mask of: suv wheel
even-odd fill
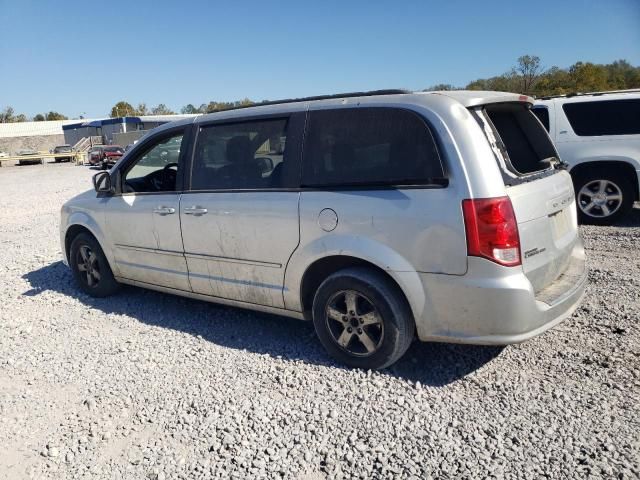
[[[119,288],[119,284],[115,279],[107,260],[100,246],[93,236],[86,233],[79,233],[72,242],[70,249],[69,262],[75,279],[82,291],[93,297],[104,297],[114,294]]]
[[[574,185],[580,222],[601,225],[609,225],[614,223],[629,212],[633,206],[634,198],[633,185],[630,180],[619,173],[599,169],[579,174],[574,180]]]
[[[316,332],[321,342],[329,354],[339,361],[353,367],[369,369],[378,369],[386,367],[394,363],[406,352],[412,341],[415,328],[412,313],[404,297],[397,287],[382,274],[371,269],[359,267],[339,271],[331,275],[321,284],[316,293],[313,304],[313,321]]]

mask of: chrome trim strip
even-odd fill
[[[118,248],[146,253],[150,253],[177,256],[183,256],[187,258],[210,260],[231,263],[235,263],[262,266],[272,268],[282,268],[282,265],[278,263],[266,262],[228,257],[224,257],[186,252],[182,252],[142,247],[138,247],[120,244],[114,245]]]
[[[145,253],[150,253],[166,255],[175,256],[183,256],[183,252],[166,250],[131,246],[119,244],[115,244],[116,248],[121,248],[127,250],[137,251]]]
[[[210,260],[231,263],[236,263],[261,266],[272,268],[282,268],[282,265],[278,263],[265,262],[254,260],[250,260],[240,259],[228,257],[221,257],[217,256],[185,252],[184,255],[188,258]]]
[[[155,271],[165,273],[184,276],[194,277],[216,281],[235,284],[285,291],[288,290],[282,285],[276,285],[250,281],[246,280],[234,279],[207,275],[190,272],[184,272],[156,267],[117,260],[116,259],[116,264],[120,265]]]

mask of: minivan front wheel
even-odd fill
[[[597,170],[579,175],[574,181],[578,211],[581,223],[587,223],[599,225],[609,225],[614,223],[629,212],[633,206],[633,202],[635,197],[632,184],[629,179],[614,172]]]
[[[316,293],[313,304],[313,321],[316,332],[321,342],[329,354],[339,361],[353,367],[369,369],[378,369],[386,367],[398,360],[407,350],[413,338],[415,328],[412,313],[404,297],[396,285],[381,273],[365,267],[355,267],[336,272],[330,276],[321,284]]]
[[[74,239],[71,244],[69,258],[69,263],[78,286],[87,294],[94,297],[104,297],[114,294],[119,288],[119,284],[115,279],[107,260],[100,246],[93,236],[86,233],[79,233]]]

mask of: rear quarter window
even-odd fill
[[[562,107],[573,130],[579,136],[627,135],[632,134],[640,134],[640,99],[632,99],[628,100],[615,100],[565,103]]]
[[[435,140],[427,124],[418,114],[407,110],[393,108],[365,107],[314,111],[310,112],[307,134],[304,142],[302,184],[309,187],[385,185],[418,185],[433,184],[444,185],[444,171]]]
[[[543,125],[548,132],[550,131],[549,110],[545,107],[532,107],[532,111],[534,114]]]

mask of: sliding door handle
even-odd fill
[[[200,216],[205,214],[209,211],[207,209],[202,207],[196,206],[191,206],[193,207],[188,207],[183,210],[183,213],[190,215]]]
[[[175,208],[171,207],[162,206],[158,206],[152,211],[155,213],[162,216],[175,213]]]

